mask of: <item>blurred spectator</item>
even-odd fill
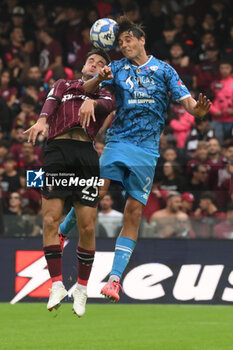
[[[108,192],[108,195],[107,193],[101,201],[100,199],[100,206],[101,210],[98,214],[98,221],[104,228],[107,234],[107,237],[115,237],[118,235],[121,228],[122,223],[123,219],[123,214],[120,212],[113,209],[112,210],[113,202],[112,197]]]
[[[163,178],[161,183],[160,186],[161,189],[167,191],[177,191],[182,192],[184,188],[184,181],[181,176],[181,170],[179,166],[176,162],[172,161],[166,161],[163,166]]]
[[[185,147],[187,155],[191,157],[193,156],[197,148],[199,140],[200,141],[207,141],[215,136],[215,134],[213,128],[211,128],[210,123],[208,116],[202,119],[196,119],[196,127],[193,128],[187,138]]]
[[[169,60],[171,57],[170,52],[171,46],[173,43],[175,39],[177,32],[174,27],[173,25],[167,24],[166,24],[163,30],[163,38],[155,42],[151,50],[152,54],[157,58],[163,60]]]
[[[22,153],[19,155],[18,168],[19,171],[28,170],[39,169],[42,165],[41,161],[40,161],[38,156],[35,152],[32,143],[28,143],[26,140],[22,145]]]
[[[0,96],[0,141],[5,133],[6,135],[11,131],[12,123],[12,115],[10,110],[8,106],[6,101]]]
[[[230,63],[230,60],[232,63],[233,59],[233,24],[231,24],[229,28],[229,33],[227,39],[227,41],[224,45],[222,50],[222,54],[223,58],[227,59]]]
[[[215,218],[219,217],[223,217],[224,215],[223,213],[218,211],[216,200],[216,197],[213,192],[203,192],[200,197],[199,203],[199,207],[195,210],[194,215],[196,217],[204,217],[208,216],[209,217],[215,217]]]
[[[34,65],[23,71],[21,77],[21,81],[23,86],[21,90],[21,94],[23,95],[25,94],[29,95],[34,98],[34,100],[40,104],[42,107],[42,105],[45,101],[49,89],[46,80],[45,83],[42,77],[42,73],[39,67]],[[60,78],[59,76],[58,79]]]
[[[11,86],[11,80],[10,71],[8,70],[3,70],[0,76],[0,95],[7,103],[10,108],[16,100],[18,91],[16,87]]]
[[[5,214],[10,215],[16,215],[21,216],[22,214],[22,200],[20,194],[16,192],[12,192],[9,197],[9,205],[7,209],[5,210]]]
[[[60,66],[55,68],[51,70],[48,70],[45,76],[45,78],[44,80],[46,84],[51,84],[51,78],[53,81],[54,84],[56,80],[63,79],[70,80],[74,80],[74,75],[73,70],[67,67]]]
[[[81,33],[81,37],[78,42],[74,43],[73,44],[73,52],[69,52],[67,59],[68,64],[73,67],[73,66],[82,65],[85,63],[86,57],[88,53],[91,49],[92,48],[92,44],[90,38],[90,27],[86,26],[82,29]]]
[[[213,236],[214,238],[221,239],[233,239],[233,203],[232,203],[227,206],[226,219],[225,221],[221,223],[214,227]]]
[[[3,191],[5,194],[9,192],[15,192],[20,188],[19,175],[16,170],[16,162],[14,158],[11,154],[9,154],[5,156],[3,163],[3,167],[4,171],[2,175],[1,176],[1,187]]]
[[[216,138],[211,138],[208,142],[208,159],[207,164],[211,167],[219,166],[223,166],[223,158],[221,154],[221,147],[218,139]]]
[[[207,31],[212,32],[215,37],[218,33],[217,34],[216,23],[215,16],[213,12],[211,11],[209,11],[204,14],[204,18],[201,24],[203,33],[204,32]]]
[[[4,159],[6,156],[8,152],[9,146],[9,144],[4,140],[0,140],[0,176],[4,171],[3,165]]]
[[[22,157],[22,146],[23,144],[26,140],[26,138],[24,134],[25,129],[22,125],[18,125],[17,127],[16,125],[14,136],[12,145],[10,149],[10,153],[13,154],[14,158],[18,163]],[[40,147],[36,146],[34,146],[34,151],[35,153],[38,157],[41,162],[42,160],[42,151]]]
[[[191,57],[193,61],[197,64],[201,64],[201,63],[209,58],[207,54],[206,49],[208,47],[214,47],[215,45],[215,38],[212,32],[206,31],[202,34],[201,38],[201,42],[200,46],[199,46],[192,51]]]
[[[32,24],[31,22],[29,27],[29,23],[25,20],[25,11],[23,7],[19,6],[15,6],[13,9],[11,16],[11,22],[12,27],[21,27],[24,33],[25,39],[30,45],[34,45],[32,38],[33,39],[34,39],[32,27],[31,28]]]
[[[206,59],[201,63],[197,66],[196,74],[197,78],[197,88],[205,94],[207,93],[211,83],[214,81],[212,80],[218,79],[219,75],[219,62],[220,64],[219,57],[219,49],[216,44],[217,43],[214,43],[207,45],[205,49],[206,55]]]
[[[73,1],[73,2],[67,4],[66,9],[66,16],[67,20],[64,26],[63,33],[64,38],[63,39],[63,46],[65,50],[66,57],[65,58],[65,62],[70,62],[70,54],[72,58],[73,56],[77,51],[77,47],[81,46],[80,45],[80,41],[82,40],[82,35],[81,37],[82,30],[86,28],[87,26],[86,22],[84,18],[84,5],[79,2],[80,3],[77,3]]]
[[[178,154],[177,149],[171,146],[169,146],[165,148],[162,153],[162,157],[164,161],[176,161],[178,158]]]
[[[147,47],[150,51],[152,47],[155,42],[162,39],[162,34],[165,24],[168,19],[166,15],[162,12],[162,5],[160,0],[151,0],[149,6],[149,10],[144,21],[146,34],[147,36]]]
[[[172,236],[179,237],[185,236],[189,235],[189,223],[187,214],[181,211],[181,195],[177,192],[170,192],[167,197],[167,201],[166,208],[158,211],[153,214],[150,221],[153,226],[154,232],[154,236],[161,238],[167,238]],[[177,221],[184,220],[186,225],[181,225]]]
[[[195,124],[195,117],[189,114],[182,105],[173,105],[172,112],[172,117],[174,117],[170,122],[170,127],[171,127],[173,131],[173,135],[176,137],[177,141],[177,148],[183,149],[187,138],[190,133],[191,129]]]
[[[220,73],[221,77],[219,81],[214,81],[211,85],[211,91],[213,96],[212,103],[210,110],[212,117],[212,125],[215,131],[216,136],[221,143],[226,136],[233,125],[233,82],[232,71],[233,67],[231,62],[222,61],[219,68]]]
[[[22,126],[27,129],[28,128],[35,124],[39,116],[39,115],[35,113],[35,109],[36,105],[35,100],[30,96],[24,96],[24,97],[21,104],[21,111],[16,117],[13,124],[12,136],[14,136],[15,132],[15,128],[18,126]]]
[[[193,215],[193,210],[192,212],[193,206],[193,202],[194,204],[195,199],[192,193],[186,192],[181,195],[181,210],[188,215]]]
[[[192,159],[189,160],[187,165],[186,172],[187,174],[191,174],[192,172],[193,167],[197,164],[202,164],[206,166],[207,166],[208,162],[207,158],[208,156],[208,143],[204,141],[199,141],[198,144],[197,148],[193,155]]]
[[[27,188],[26,185],[26,176],[25,172],[21,172],[19,175],[20,187],[18,190],[18,192],[20,195],[22,199],[22,208],[24,212],[27,212],[27,214],[38,214],[38,213],[40,209],[41,196],[39,192],[31,188]]]
[[[189,57],[185,54],[183,46],[180,42],[176,42],[171,45],[170,52],[170,54],[171,58],[169,63],[177,72],[179,76],[187,87],[190,89],[195,89],[196,87],[196,76],[195,67],[190,61]]]
[[[196,164],[192,169],[192,173],[191,178],[192,179],[188,180],[187,187],[187,191],[192,193],[195,199],[194,205],[194,209],[196,209],[199,202],[199,199],[203,191],[207,191],[206,180],[207,182],[208,171],[206,166],[202,164]]]
[[[195,232],[197,232],[199,237],[202,238],[211,238],[214,226],[222,219],[225,217],[225,214],[219,211],[216,204],[216,198],[213,192],[203,192],[200,197],[199,206],[195,211],[194,214],[194,218],[192,222]]]
[[[132,1],[130,3],[126,5],[124,10],[125,14],[132,22],[140,24],[140,19],[141,18],[140,14],[140,10],[139,6],[136,2]]]
[[[150,217],[151,219],[152,214],[161,209],[165,207],[166,201],[166,200],[168,193],[166,190],[160,189],[160,185],[161,181],[154,181],[147,203],[143,211],[142,216],[146,218],[147,222],[150,222]]]
[[[4,58],[8,67],[11,71],[12,75],[17,78],[20,74],[22,69],[23,69],[28,57],[27,53],[24,50],[24,33],[21,27],[14,27],[11,32],[10,35],[10,44],[4,48],[5,54]]]
[[[38,34],[38,38],[44,45],[43,49],[40,52],[40,62],[39,66],[43,73],[44,72],[48,70],[62,65],[62,48],[59,42],[53,38],[53,31],[51,28],[47,27],[42,27],[44,28],[41,28]]]

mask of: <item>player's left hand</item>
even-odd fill
[[[89,126],[91,118],[94,122],[96,121],[95,116],[94,110],[96,102],[95,100],[89,99],[90,100],[85,100],[82,104],[79,110],[80,123],[83,129]]]
[[[211,103],[209,99],[207,99],[207,97],[202,95],[200,92],[198,100],[195,107],[194,108],[194,112],[196,117],[198,118],[202,118],[208,113],[211,106]]]

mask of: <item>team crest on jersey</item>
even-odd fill
[[[154,72],[158,70],[158,66],[154,65],[155,66],[151,66],[150,69],[151,70]]]

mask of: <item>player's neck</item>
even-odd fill
[[[133,65],[140,66],[147,62],[149,58],[144,50],[143,52],[139,54],[139,55],[135,57],[131,60],[130,60]]]

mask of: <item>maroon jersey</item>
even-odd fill
[[[9,102],[12,95],[17,95],[17,89],[14,87],[9,87],[5,89],[0,89],[0,96],[7,102]]]
[[[40,117],[46,117],[49,125],[48,140],[53,138],[65,131],[75,126],[80,126],[79,109],[84,101],[88,99],[95,99],[98,104],[95,110],[96,123],[91,119],[89,127],[85,128],[89,136],[93,140],[101,127],[107,115],[115,109],[115,99],[104,89],[99,90],[98,93],[92,94],[87,94],[82,87],[84,81],[80,80],[75,80],[75,81],[60,79],[55,83],[48,96],[41,112]]]
[[[40,60],[39,65],[42,70],[46,70],[51,64],[55,62],[56,57],[61,56],[62,56],[62,48],[59,42],[55,40],[52,41],[52,42],[45,46],[43,50],[40,53]]]

